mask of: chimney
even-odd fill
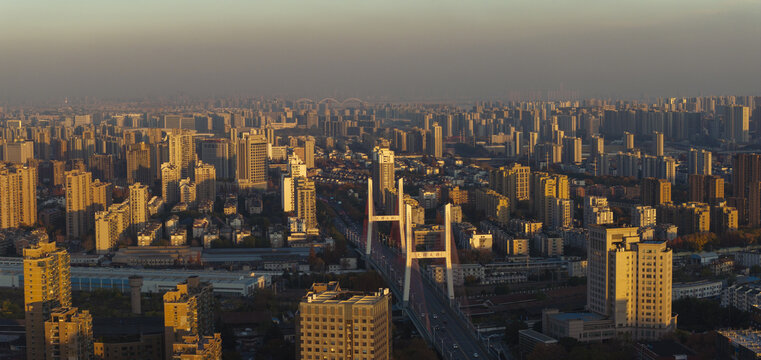
[[[131,306],[133,314],[141,314],[141,289],[143,282],[143,277],[134,275],[129,277],[129,283],[131,290]]]

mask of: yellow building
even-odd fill
[[[299,305],[299,315],[297,332],[299,359],[306,360],[329,359],[342,360],[346,359],[361,360],[391,360],[391,295],[389,289],[380,289],[376,292],[368,294],[341,290],[337,282],[332,282],[327,284],[315,284]]]
[[[472,194],[473,200],[470,201],[477,210],[484,211],[485,215],[503,224],[507,224],[510,218],[510,202],[509,198],[491,189],[477,189],[468,194]]]
[[[658,207],[658,222],[663,223],[670,223],[676,225],[680,235],[702,232],[707,232],[711,230],[711,209],[708,204],[696,202],[690,202],[679,205],[665,204]]]
[[[176,165],[166,162],[168,163],[162,163],[160,168],[161,173],[162,195],[165,204],[172,205],[178,202],[180,197],[180,192],[179,188],[181,176],[181,169]]]
[[[148,222],[149,215],[148,204],[150,197],[148,190],[148,186],[140,183],[135,183],[129,186],[129,205],[130,223],[134,234],[138,233],[144,229]]]
[[[112,204],[113,184],[106,182],[102,182],[97,179],[91,182],[92,202],[92,212],[102,211],[107,209]]]
[[[373,183],[373,197],[378,202],[383,204],[385,199],[384,197],[386,189],[390,191],[396,189],[395,180],[395,156],[394,151],[387,148],[375,147],[372,154],[373,165],[372,169]]]
[[[173,360],[218,360],[222,358],[222,342],[220,333],[216,333],[211,336],[184,336],[181,342],[173,344]]]
[[[216,336],[213,330],[213,303],[212,286],[207,283],[201,283],[199,277],[191,276],[184,282],[177,285],[175,290],[169,291],[164,294],[164,314],[165,342],[167,359],[173,359],[174,344],[187,344],[185,337],[194,336],[201,340],[206,336]]]
[[[511,211],[515,211],[518,201],[530,200],[530,167],[515,163],[508,167],[501,167],[490,172],[490,180],[491,188],[500,193],[507,196],[510,200],[511,206]]]
[[[667,203],[671,203],[671,183],[666,179],[646,178],[642,180],[641,196],[643,205],[655,206]]]
[[[79,239],[86,234],[92,229],[93,218],[94,214],[92,205],[93,201],[92,184],[92,178],[91,173],[78,170],[66,171],[66,227],[68,239]]]
[[[45,330],[45,346],[47,359],[79,359],[86,360],[93,359],[93,341],[92,318],[88,311],[80,311],[75,307],[71,308],[57,308],[52,312],[49,320],[45,322],[44,326]]]
[[[666,242],[650,241],[641,242],[638,235],[638,228],[632,227],[619,228],[607,225],[594,225],[589,227],[587,304],[589,310],[610,319],[618,333],[629,333],[636,339],[657,339],[676,328],[676,317],[671,314],[672,278],[672,250],[666,247]]]
[[[60,307],[71,307],[70,263],[70,258],[67,251],[56,247],[55,243],[42,242],[29,248],[24,249],[24,281],[25,315],[27,350],[27,358],[31,360],[45,359],[45,321],[50,320],[51,310]]]
[[[296,178],[295,188],[297,208],[297,216],[302,219],[307,230],[307,232],[314,231],[318,229],[316,214],[316,190],[314,181],[304,178]]]
[[[7,167],[0,163],[0,229],[18,227],[22,225],[31,226],[37,222],[37,210],[36,187],[38,180],[37,168],[33,166],[24,166],[18,165]]]
[[[551,223],[552,217],[552,212],[550,207],[552,203],[547,198],[570,199],[570,190],[568,177],[564,175],[551,174],[542,172],[535,172],[531,174],[531,195],[530,210],[538,220],[546,224]]]
[[[100,211],[95,213],[95,238],[96,252],[100,254],[106,253],[116,248],[120,241],[127,238],[130,224],[130,209],[132,202],[128,201],[112,205],[105,211]]]
[[[237,171],[236,175],[241,188],[255,188],[266,189],[267,185],[267,163],[268,145],[267,138],[263,135],[252,132],[243,134],[243,138],[238,140],[237,149],[238,154],[237,161]]]
[[[196,198],[199,203],[209,200],[210,201],[214,201],[216,197],[216,170],[213,165],[199,161],[196,163],[195,170],[195,176],[194,180],[196,184],[196,190],[197,194]]]

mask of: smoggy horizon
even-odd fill
[[[761,0],[695,1],[627,1],[623,2],[589,1],[561,4],[545,1],[418,2],[411,4],[399,1],[371,2],[225,1],[221,2],[179,1],[139,1],[120,3],[81,0],[68,2],[6,3],[0,7],[0,45],[4,67],[0,67],[0,103],[24,103],[76,97],[119,99],[173,96],[181,93],[199,97],[256,96],[360,98],[382,100],[509,100],[551,94],[561,98],[634,98],[712,95],[761,95]]]

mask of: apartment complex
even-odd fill
[[[389,289],[380,289],[376,292],[368,294],[342,290],[336,281],[328,283],[315,283],[299,305],[300,314],[297,332],[298,340],[297,349],[300,359],[306,360],[329,359],[342,360],[346,359],[363,360],[391,360],[391,295]]]

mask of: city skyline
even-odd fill
[[[761,45],[756,41],[761,33],[761,2],[756,0],[687,2],[683,1],[610,3],[589,0],[583,4],[556,4],[544,1],[441,3],[436,8],[424,3],[334,1],[330,3],[227,2],[221,6],[203,2],[103,3],[83,0],[72,3],[10,3],[3,6],[0,42],[6,55],[0,74],[0,103],[16,104],[78,97],[126,99],[187,95],[203,97],[216,96],[358,97],[371,100],[505,100],[555,96],[562,97],[640,98],[661,96],[752,95],[761,91]],[[32,17],[40,26],[28,27],[25,22]]]

